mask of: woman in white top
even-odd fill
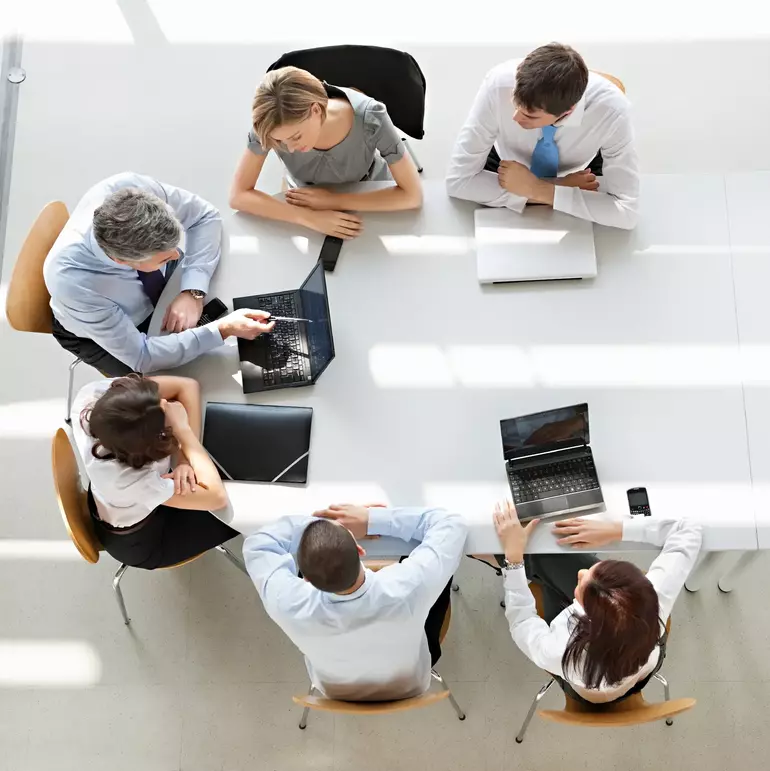
[[[77,395],[72,410],[73,433],[89,479],[88,503],[97,535],[106,551],[119,561],[130,566],[151,569],[172,565],[204,552],[234,537],[238,533],[209,512],[226,506],[227,497],[217,470],[199,441],[201,410],[199,387],[197,381],[178,377],[145,377],[134,375],[87,384]]]
[[[567,693],[581,701],[597,705],[617,701],[641,690],[662,664],[665,653],[665,627],[675,601],[695,563],[701,547],[701,526],[688,520],[658,520],[642,517],[627,517],[619,521],[576,518],[554,523],[560,544],[584,548],[598,548],[620,540],[650,543],[663,548],[646,574],[630,562],[615,560],[600,560],[589,554],[528,555],[525,564],[524,550],[537,519],[522,527],[512,504],[497,507],[493,518],[505,553],[504,584],[507,617],[514,642],[538,666],[554,675]],[[538,616],[528,580],[537,582],[543,586],[545,620]]]

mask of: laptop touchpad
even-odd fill
[[[560,496],[547,499],[542,502],[544,513],[549,513],[567,510],[569,508],[568,499],[566,496]]]

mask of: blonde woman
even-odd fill
[[[252,113],[253,127],[248,136],[248,146],[239,163],[230,193],[230,205],[235,209],[271,219],[296,223],[325,234],[347,239],[357,236],[361,229],[361,220],[349,211],[392,211],[420,208],[422,201],[421,185],[417,170],[383,104],[353,89],[336,87],[320,81],[307,71],[292,67],[286,67],[268,73],[258,88],[254,99]],[[290,187],[284,202],[255,189],[269,150],[274,150],[285,166]],[[386,189],[356,193],[338,193],[326,186],[352,182],[390,180],[396,183]]]

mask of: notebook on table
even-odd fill
[[[312,418],[312,408],[285,406],[219,403],[207,403],[204,421],[203,444],[224,479],[255,482],[306,483],[307,479]]]

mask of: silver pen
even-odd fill
[[[268,319],[264,320],[267,322],[274,321],[297,322],[302,322],[313,323],[313,320],[304,318],[285,317],[279,316],[275,316],[271,315]]]

